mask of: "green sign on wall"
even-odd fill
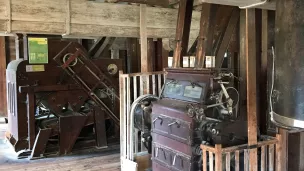
[[[28,38],[28,43],[29,59],[29,63],[32,64],[47,64],[48,62],[48,43],[47,38]]]

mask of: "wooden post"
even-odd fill
[[[32,150],[33,148],[36,136],[35,131],[35,105],[36,107],[35,100],[35,96],[33,92],[29,92],[27,95],[27,114],[28,122],[27,120],[28,126],[28,141],[29,149]]]
[[[184,55],[186,55],[188,48],[188,43],[189,39],[191,22],[193,5],[193,0],[180,0],[179,5],[178,18],[176,32],[176,37],[175,42],[176,40],[176,46],[174,51],[173,60],[173,68],[177,68],[182,66],[182,62],[184,62],[181,60]]]
[[[282,154],[282,136],[279,134],[277,134],[276,137],[278,141],[276,145],[276,169],[275,167],[276,171],[282,171],[282,166],[283,162],[281,161],[283,161]]]
[[[144,4],[140,4],[140,34],[141,52],[141,72],[148,72],[152,70],[152,66],[150,62],[149,64],[148,53],[148,49],[147,34],[147,30],[146,11],[146,5]]]
[[[215,155],[215,171],[222,171],[222,148],[221,144],[216,144],[215,147],[215,152],[216,150]]]
[[[279,142],[282,150],[281,151],[281,162],[280,160],[281,166],[281,171],[288,171],[288,138],[289,140],[288,135],[288,130],[283,129],[279,129],[280,139],[280,141]]]
[[[246,51],[245,53],[246,45],[246,12],[245,10],[241,10],[240,15],[240,28],[239,32],[240,36],[240,49],[239,60],[240,58],[239,65],[239,76],[241,81],[239,82],[240,92],[240,118],[245,119],[247,116],[246,103],[247,105],[247,84],[246,65],[247,61],[246,60]]]
[[[0,100],[0,116],[7,116],[7,105],[6,83],[6,63],[7,65],[6,56],[6,48],[5,37],[0,37]]]
[[[246,9],[246,55],[247,63],[246,68],[247,66],[247,108],[248,130],[248,146],[253,146],[257,144],[257,92],[256,94],[257,89],[256,80],[256,32],[255,13],[255,9]],[[257,171],[257,150],[258,149],[254,148],[249,150],[249,171]]]
[[[267,94],[267,76],[268,48],[269,50],[268,43],[268,16],[268,10],[262,10],[262,24],[261,22],[262,27],[261,34],[262,34],[261,39],[262,46],[261,47],[262,52],[261,56],[260,67],[260,76],[259,87],[260,91],[259,95],[260,97],[259,101],[260,109],[260,117],[259,121],[262,134],[266,134],[267,132],[267,122],[269,115],[268,107],[269,103],[268,104],[269,99]]]
[[[127,38],[127,73],[135,73],[140,72],[140,55],[136,52],[138,52],[138,49],[137,49],[139,45],[138,43],[138,39],[136,38]]]

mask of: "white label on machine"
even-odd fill
[[[26,65],[26,72],[40,72],[45,71],[44,65]]]
[[[214,68],[215,66],[215,56],[206,56],[206,60],[205,65],[206,63],[206,68]]]

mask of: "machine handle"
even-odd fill
[[[167,125],[170,127],[171,127],[171,126],[176,124],[179,129],[180,125],[180,122],[179,121],[175,121]]]
[[[155,123],[157,120],[161,120],[160,124],[161,126],[163,122],[163,118],[159,116],[153,120],[154,127],[155,127]]]
[[[164,150],[165,149],[159,148],[161,147],[156,147],[156,152],[155,156],[158,157],[158,153],[159,149],[163,151],[165,161],[166,159],[166,154]]]
[[[181,157],[182,156],[180,156],[176,154],[175,155],[173,159],[172,165],[175,165],[176,159],[178,156],[181,160],[181,166],[184,167],[183,165],[183,161]]]

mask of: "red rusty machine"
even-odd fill
[[[166,81],[160,97],[156,97],[152,95],[140,97],[132,104],[131,111],[134,111],[134,126],[145,133],[142,139],[152,156],[152,164],[153,171],[194,171],[201,170],[202,163],[202,153],[200,147],[201,144],[213,145],[220,144],[224,147],[246,144],[247,140],[247,122],[238,119],[238,112],[239,94],[236,88],[232,86],[234,76],[230,71],[221,69],[205,69],[197,70],[181,68],[177,69],[167,69]],[[234,170],[232,164],[230,169]]]
[[[119,83],[118,76],[118,70],[123,69],[123,62],[119,59],[90,59],[85,50],[81,45],[75,42],[56,40],[48,40],[48,63],[41,65],[30,64],[29,60],[23,60],[21,59],[10,62],[7,68],[7,91],[9,128],[5,136],[13,146],[16,152],[25,155],[29,155],[33,158],[40,157],[47,153],[53,153],[61,155],[69,153],[75,149],[94,147],[105,148],[112,144],[119,143],[119,106],[118,87]]]

